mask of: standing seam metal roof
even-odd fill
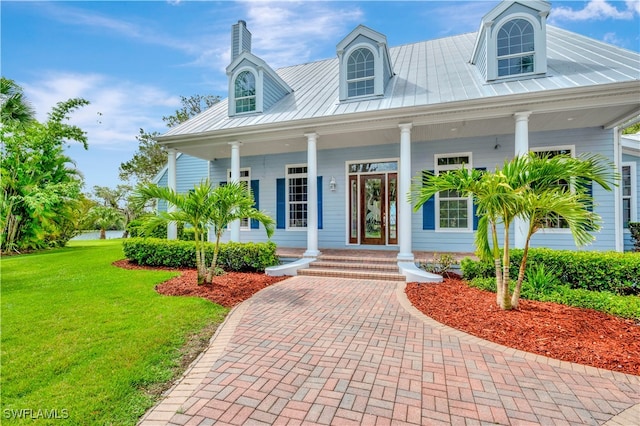
[[[395,75],[387,84],[384,97],[343,102],[338,102],[339,74],[337,58],[281,68],[275,72],[294,90],[263,113],[228,117],[228,99],[223,100],[206,111],[167,132],[164,136],[189,135],[219,130],[348,114],[357,112],[376,111],[394,108],[411,107],[500,96],[630,81],[640,81],[640,54],[620,48],[574,33],[547,25],[547,55],[548,67],[546,76],[486,83],[475,66],[469,63],[477,33],[472,33],[403,45],[389,49]]]

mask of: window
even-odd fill
[[[357,48],[349,57],[347,67],[347,77],[348,97],[354,97],[370,95],[374,95],[374,83],[375,79],[374,66],[374,55],[368,48]]]
[[[249,71],[243,71],[236,77],[235,84],[235,89],[234,93],[235,97],[235,112],[238,113],[252,112],[256,110],[256,83],[254,74]]]
[[[551,148],[544,148],[532,149],[538,156],[543,157],[552,158],[559,155],[573,156],[573,148],[567,147],[555,147]],[[553,214],[546,217],[544,227],[548,229],[568,229],[569,227],[567,221],[561,216]],[[558,186],[563,187],[565,191],[571,191],[571,187],[570,183],[564,180],[558,181]]]
[[[636,176],[635,163],[623,163],[622,166],[621,180],[622,200],[623,227],[628,230],[629,226],[629,222],[633,222],[637,220],[636,218],[637,212],[635,211],[637,191],[635,188]]]
[[[459,193],[452,190],[439,192],[436,196],[436,209],[438,229],[455,230],[470,230],[472,225],[472,203],[470,197],[464,197]],[[456,154],[454,155],[448,155],[436,156],[436,174],[444,173],[451,170],[455,170],[463,167],[470,169],[470,164],[471,154],[466,154],[460,155]]]
[[[287,190],[287,196],[288,228],[307,228],[307,165],[293,165],[287,167],[286,180]]]
[[[251,174],[250,168],[240,168],[240,176],[239,181],[244,187],[248,189],[250,188]],[[242,218],[241,221],[240,228],[246,230],[250,229],[250,222],[248,218]],[[232,170],[228,169],[227,174],[227,182],[231,182],[231,171]],[[254,196],[255,198],[255,193]]]
[[[497,42],[498,76],[500,77],[523,74],[533,73],[535,69],[534,64],[534,30],[532,24],[528,21],[524,19],[513,19],[504,24],[498,33]]]

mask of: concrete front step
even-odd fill
[[[318,262],[333,262],[348,263],[352,263],[356,264],[364,262],[371,264],[385,264],[396,265],[398,261],[394,258],[386,257],[373,257],[351,256],[329,255],[321,254],[317,259]]]
[[[298,275],[345,278],[362,279],[381,280],[390,281],[405,281],[405,277],[398,272],[378,272],[350,269],[337,269],[315,268],[313,263],[310,268],[302,269],[298,271]]]

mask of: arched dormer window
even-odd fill
[[[241,113],[256,111],[256,80],[254,74],[249,71],[243,71],[235,79],[234,85],[235,113]]]
[[[375,85],[375,61],[373,53],[368,48],[358,48],[349,56],[347,66],[347,75],[348,97],[354,97],[370,95],[374,95]]]
[[[514,75],[533,73],[535,69],[535,35],[533,25],[528,21],[520,18],[507,21],[500,29],[497,36],[497,47],[498,77],[502,77]]]

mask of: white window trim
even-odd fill
[[[575,145],[558,145],[556,146],[542,146],[530,148],[530,152],[540,152],[560,150],[570,150],[570,156],[575,159],[576,153]],[[568,228],[551,228],[545,227],[537,231],[543,234],[570,234],[571,230]],[[570,186],[573,188],[573,185]]]
[[[379,47],[377,49],[370,44],[361,42],[351,45],[348,49],[343,52],[338,52],[342,55],[340,59],[340,80],[339,97],[341,101],[346,101],[359,100],[378,97],[383,95],[383,76],[384,72],[383,67],[383,63]],[[348,94],[348,82],[347,77],[348,65],[348,61],[352,53],[359,48],[365,48],[372,52],[374,59],[374,94],[349,97]]]
[[[240,175],[239,182],[247,182],[247,186],[250,190],[251,186],[251,167],[246,167],[244,168],[240,168]],[[247,224],[243,226],[241,221],[240,231],[251,231],[250,223],[251,224],[250,220],[247,220]],[[231,169],[227,169],[227,182],[231,182]],[[246,176],[242,177],[242,172],[248,172]]]
[[[435,193],[435,232],[460,233],[464,233],[473,232],[473,200],[472,196],[467,197],[467,208],[468,226],[465,228],[442,228],[440,225],[440,197],[439,193]],[[441,158],[456,157],[467,156],[469,159],[469,163],[464,165],[468,170],[472,170],[473,166],[472,152],[461,152],[459,153],[435,154],[434,157],[434,172],[437,176],[442,171],[456,170],[461,165],[442,166],[438,167],[438,159]]]
[[[631,187],[631,193],[630,197],[631,203],[631,209],[630,222],[638,222],[638,213],[637,208],[638,202],[637,173],[636,162],[622,162],[621,165],[621,171],[623,167],[630,167]],[[629,228],[625,228],[623,223],[623,229],[625,233],[630,233]],[[621,195],[621,200],[624,200],[624,195]],[[622,185],[620,185],[620,190],[622,193]]]
[[[286,199],[285,208],[286,208],[285,215],[286,231],[298,232],[299,231],[306,231],[308,227],[290,227],[290,212],[289,189],[289,182],[290,176],[303,177],[308,177],[308,173],[302,174],[289,174],[288,172],[289,168],[302,167],[308,167],[308,163],[299,163],[297,164],[289,164],[285,165],[285,195]],[[307,195],[307,215],[309,210],[308,193]],[[308,190],[308,181],[307,183],[307,192]],[[308,221],[308,215],[307,217],[307,223]]]
[[[263,112],[263,70],[259,67],[255,68],[250,66],[245,65],[235,70],[229,82],[229,101],[228,110],[229,116],[243,116]],[[238,76],[245,71],[251,72],[254,76],[255,82],[255,100],[256,107],[254,111],[236,112],[235,83]]]
[[[525,78],[529,78],[536,75],[546,73],[547,69],[546,38],[546,26],[541,24],[529,14],[523,13],[508,14],[498,21],[494,22],[490,31],[487,31],[487,52],[486,65],[487,81],[499,81]],[[498,76],[498,67],[497,38],[500,30],[507,22],[516,19],[524,19],[532,24],[534,32],[534,50],[532,53],[534,57],[534,72],[524,74],[512,74],[504,76]]]

